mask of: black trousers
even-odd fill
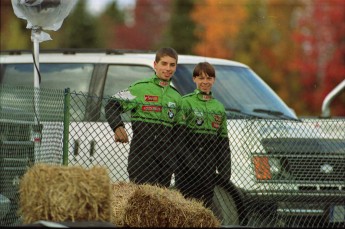
[[[137,122],[133,129],[134,131],[129,153],[127,170],[129,174],[130,181],[139,184],[148,184],[169,187],[170,185],[175,163],[172,142],[170,135],[171,129],[158,124],[151,124],[140,122],[142,123]]]
[[[180,166],[177,172],[176,170],[175,182],[176,188],[187,198],[193,198],[203,202],[205,207],[210,208],[212,204],[213,199],[214,188],[216,184],[216,175],[212,171],[214,170],[209,170],[206,168],[196,170],[191,168],[186,167],[182,168]]]

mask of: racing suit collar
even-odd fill
[[[212,99],[213,99],[213,96],[211,91],[210,94],[207,94],[203,92],[202,93],[199,89],[195,89],[194,93],[195,93],[200,100],[204,101],[208,101]]]
[[[154,75],[153,80],[154,83],[159,86],[164,87],[168,86],[170,85],[170,81],[172,80],[166,81],[161,79],[156,76],[158,75]]]

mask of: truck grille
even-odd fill
[[[282,181],[283,180],[308,182],[306,181],[329,183],[340,182],[345,184],[345,140],[341,139],[326,139],[286,138],[284,139],[263,139],[261,142],[269,157],[278,159],[283,168],[283,172],[281,176],[274,177],[274,180]]]
[[[330,181],[345,182],[345,158],[320,158],[316,157],[312,158],[299,158],[287,157],[282,159],[283,163],[287,164],[285,168],[286,172],[290,174],[293,180],[306,181],[319,181],[326,182]]]
[[[31,128],[32,124],[23,123],[5,122],[0,122],[0,140],[3,141],[30,141],[31,135]]]

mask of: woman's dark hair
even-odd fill
[[[213,66],[210,63],[206,62],[199,62],[195,67],[193,73],[193,77],[195,77],[201,75],[203,73],[209,76],[210,77],[216,77],[215,70]]]

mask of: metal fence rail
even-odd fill
[[[330,119],[304,118],[299,121],[245,118],[235,114],[226,121],[231,152],[231,178],[228,183],[218,182],[214,190],[213,204],[212,209],[221,220],[223,225],[234,225],[264,227],[270,226],[279,227],[344,227],[345,217],[345,118]],[[71,92],[67,90],[54,90],[1,86],[0,91],[0,134],[0,225],[21,225],[21,219],[16,213],[18,206],[18,187],[20,178],[31,165],[39,162],[70,165],[80,165],[87,168],[97,165],[107,166],[112,181],[129,181],[127,168],[130,146],[133,133],[129,115],[124,113],[125,127],[131,141],[125,144],[114,142],[113,133],[106,120],[104,106],[109,98],[101,98],[79,92]],[[162,148],[162,155],[181,150],[181,145],[176,143],[174,148]],[[141,148],[145,149],[145,141],[154,140],[154,136],[143,136]],[[171,188],[176,188],[174,174],[171,181]],[[197,155],[196,160],[200,161],[206,155]],[[207,178],[200,178],[197,182],[207,182]],[[217,147],[209,143],[210,148]],[[196,142],[188,142],[190,146]],[[170,128],[167,134],[171,133]],[[151,133],[155,133],[154,128]]]

